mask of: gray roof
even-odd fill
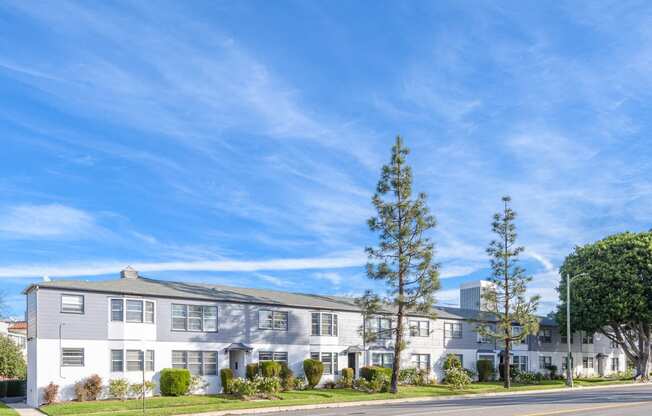
[[[36,288],[109,293],[116,294],[216,301],[235,303],[244,303],[268,305],[288,306],[306,308],[358,312],[360,308],[354,303],[354,298],[326,295],[297,293],[263,289],[244,288],[231,286],[189,282],[180,282],[150,279],[140,276],[136,278],[126,278],[98,281],[60,280],[36,283],[29,286],[23,293],[27,293]],[[495,321],[492,314],[475,310],[446,307],[436,307],[432,309],[438,318],[464,320]],[[424,315],[411,313],[410,315]]]

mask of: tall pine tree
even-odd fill
[[[426,205],[426,195],[422,192],[414,199],[412,193],[412,170],[405,162],[409,151],[403,144],[403,140],[398,136],[393,147],[390,164],[384,166],[372,202],[376,209],[377,215],[368,220],[370,230],[379,234],[379,243],[377,248],[367,247],[370,262],[367,265],[367,274],[371,279],[384,281],[388,288],[389,300],[395,308],[396,325],[393,329],[394,341],[394,353],[390,391],[397,394],[401,357],[401,353],[405,346],[405,342],[403,338],[404,318],[408,311],[430,314],[435,292],[439,289],[439,265],[433,262],[434,245],[424,234],[436,226],[436,221]]]
[[[486,251],[490,258],[492,276],[489,280],[493,283],[490,287],[484,288],[482,296],[485,301],[485,308],[496,316],[497,321],[495,330],[487,325],[479,326],[479,332],[483,335],[498,340],[504,345],[503,356],[503,375],[505,388],[511,388],[510,365],[510,358],[512,343],[523,341],[530,334],[538,332],[538,320],[535,315],[539,300],[539,295],[526,299],[527,285],[532,279],[518,263],[520,254],[524,251],[524,247],[516,245],[517,234],[514,222],[517,213],[508,206],[512,199],[508,196],[502,198],[504,205],[502,213],[496,213],[493,218],[492,229],[497,238],[491,242]],[[515,326],[521,330],[514,331]]]

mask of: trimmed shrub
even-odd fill
[[[58,400],[59,385],[57,385],[52,382],[44,389],[44,401],[46,405],[52,404],[57,402]]]
[[[282,390],[287,391],[294,389],[296,384],[294,374],[293,372],[286,363],[282,363],[280,375],[281,383]]]
[[[281,364],[277,362],[273,361],[264,361],[259,363],[260,373],[261,376],[266,378],[271,377],[279,377],[281,372]]]
[[[485,382],[493,380],[495,372],[494,365],[492,361],[488,360],[478,360],[476,363],[477,372],[478,376],[478,381]]]
[[[120,379],[113,379],[109,381],[108,390],[110,397],[121,400],[126,400],[129,390],[129,383],[127,379],[122,378]]]
[[[321,361],[310,359],[306,359],[303,363],[304,373],[306,377],[308,385],[311,389],[318,385],[320,381],[323,374],[324,367]]]
[[[229,388],[230,384],[234,377],[234,374],[231,368],[223,368],[220,370],[220,374],[221,384],[223,388],[224,393],[228,394],[231,393]]]
[[[551,380],[553,380],[557,379],[557,375],[558,367],[554,365],[550,365],[548,369],[549,371],[549,376]]]
[[[166,368],[161,371],[160,380],[160,391],[163,396],[179,396],[187,394],[189,390],[191,375],[188,369],[172,368]]]
[[[345,368],[341,370],[341,376],[338,382],[341,387],[347,388],[351,388],[353,384],[354,376],[354,369],[350,368]]]
[[[252,382],[259,373],[259,367],[258,363],[251,363],[246,365],[246,378]]]
[[[134,383],[129,386],[129,392],[133,397],[138,398],[142,398],[144,393],[147,397],[147,394],[151,392],[155,389],[156,385],[153,381],[145,381],[145,383]]]
[[[364,367],[360,368],[360,377],[370,382],[379,377],[391,378],[392,370],[391,368],[387,368],[375,366]]]

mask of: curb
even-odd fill
[[[536,394],[557,393],[562,392],[569,393],[583,390],[597,390],[611,388],[633,387],[640,386],[650,386],[650,384],[642,383],[626,383],[624,384],[615,384],[598,386],[578,387],[571,389],[565,387],[544,389],[509,392],[499,392],[440,396],[428,397],[419,397],[400,399],[368,400],[364,401],[339,402],[311,405],[281,406],[258,408],[238,409],[180,415],[181,416],[221,416],[240,415],[259,414],[283,412],[337,408],[357,407],[362,406],[373,406],[393,404],[446,401],[451,400],[473,398],[480,398]]]

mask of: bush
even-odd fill
[[[26,379],[26,363],[22,352],[16,343],[15,343],[6,336],[0,334],[0,379],[4,378],[9,379]]]
[[[548,368],[549,373],[549,377],[552,381],[553,380],[557,379],[557,375],[558,367],[554,365],[550,365]]]
[[[293,371],[289,367],[286,363],[282,363],[280,375],[281,382],[281,386],[284,391],[288,391],[295,388],[295,379]]]
[[[389,387],[389,378],[383,373],[377,373],[376,376],[372,380],[368,380],[364,378],[360,378],[353,381],[353,389],[369,393],[373,393],[384,392],[388,391]]]
[[[447,354],[447,355],[443,364],[443,368],[444,372],[452,368],[458,368],[462,369],[463,367],[461,362],[458,356],[454,354]]]
[[[114,379],[109,381],[108,392],[109,390],[109,395],[113,398],[119,399],[124,401],[127,397],[129,389],[129,383],[127,379],[122,378],[120,379]]]
[[[252,397],[256,395],[257,391],[257,387],[256,382],[248,379],[236,378],[231,380],[229,385],[229,389],[231,393],[240,397],[245,398]]]
[[[322,363],[320,361],[311,359],[306,359],[303,363],[304,373],[306,377],[309,388],[313,388],[318,385],[322,377],[324,368]]]
[[[207,382],[201,377],[196,375],[191,375],[189,386],[188,390],[190,394],[196,394],[201,392],[205,392],[205,391],[208,387],[211,384]]]
[[[246,378],[252,382],[259,373],[259,367],[258,363],[252,363],[247,365],[246,366]]]
[[[281,372],[281,364],[277,362],[273,361],[264,361],[259,363],[260,373],[261,376],[266,378],[273,377],[279,377]]]
[[[323,384],[324,389],[334,389],[337,387],[337,383],[333,381],[328,381]]]
[[[75,399],[79,402],[82,402],[87,400],[87,394],[84,381],[80,380],[80,381],[76,382],[74,386]]]
[[[191,375],[188,369],[172,368],[166,368],[161,371],[160,380],[160,391],[163,396],[179,396],[187,394],[189,390]]]
[[[234,377],[234,375],[233,371],[229,368],[224,368],[220,370],[220,375],[221,383],[224,393],[228,394],[231,393],[229,388],[230,384]]]
[[[0,380],[0,398],[9,397],[22,397],[26,395],[26,380]]]
[[[456,390],[460,390],[464,389],[467,385],[471,383],[471,378],[466,371],[460,367],[454,366],[450,366],[445,372],[445,383],[451,387],[449,388]]]
[[[391,378],[392,370],[391,368],[387,368],[374,366],[370,366],[368,367],[364,367],[360,368],[360,377],[370,382],[379,377],[384,377]]]
[[[144,385],[141,383],[134,383],[129,386],[129,393],[136,398],[142,398],[144,393],[146,397],[146,395],[154,390],[156,386],[155,382],[149,381],[145,381]]]
[[[281,380],[277,377],[262,377],[258,376],[254,381],[257,392],[268,398],[279,393],[281,389]]]
[[[101,395],[102,391],[102,379],[99,375],[95,374],[87,378],[84,383],[85,387],[87,400],[93,401],[98,399]]]
[[[51,382],[44,390],[44,401],[46,405],[52,404],[57,402],[58,398],[59,386]]]
[[[477,360],[476,365],[478,376],[478,381],[483,382],[491,381],[494,379],[495,371],[493,362],[489,360]]]
[[[346,388],[351,388],[353,384],[354,376],[354,369],[350,368],[344,368],[341,372],[341,376],[338,382],[341,387]]]

